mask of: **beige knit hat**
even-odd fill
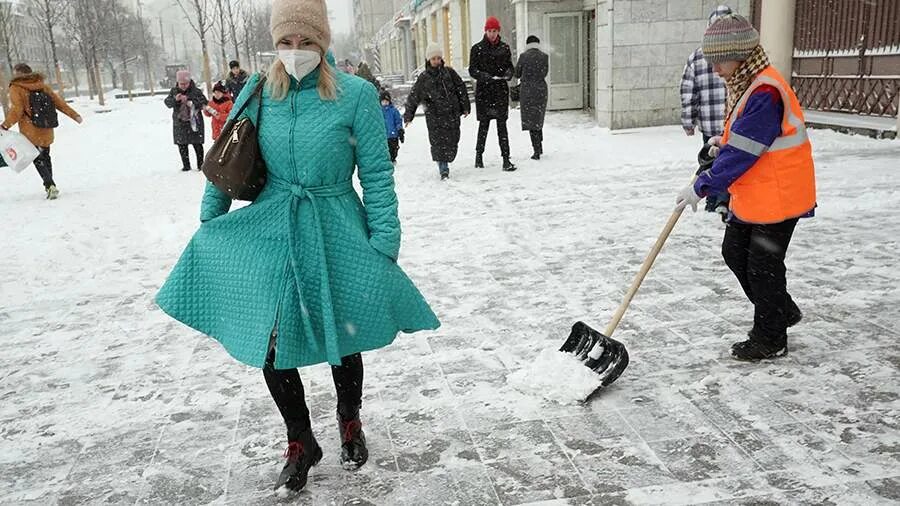
[[[425,52],[426,60],[429,60],[434,57],[438,56],[443,58],[443,51],[440,45],[435,42],[431,42],[427,47]]]
[[[270,27],[273,42],[273,46],[277,47],[279,41],[286,37],[296,35],[306,38],[320,47],[324,52],[329,49],[331,42],[331,35],[326,4],[324,0],[273,0]]]

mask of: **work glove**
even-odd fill
[[[400,129],[398,138],[401,144],[405,142],[405,131],[404,129]]]
[[[683,210],[686,206],[690,206],[695,213],[697,210],[697,206],[702,197],[695,193],[693,182],[682,189],[678,194],[676,198],[676,205],[675,210]]]
[[[722,136],[715,136],[708,139],[707,143],[710,147],[708,153],[711,158],[716,158],[720,150],[721,144]]]

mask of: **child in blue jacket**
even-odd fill
[[[405,141],[405,135],[403,121],[402,117],[397,109],[392,103],[390,93],[386,90],[381,92],[380,98],[384,117],[391,162],[395,164],[399,150],[399,144]]]

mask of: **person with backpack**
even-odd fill
[[[164,102],[166,106],[172,109],[173,127],[173,141],[178,147],[183,166],[181,170],[186,172],[191,170],[188,148],[187,145],[193,145],[197,160],[197,170],[201,170],[204,157],[204,150],[203,145],[205,140],[204,123],[201,112],[206,107],[208,102],[205,96],[192,79],[189,70],[179,70],[176,75],[177,85],[170,92]]]
[[[58,125],[57,110],[61,111],[79,124],[83,122],[82,117],[45,83],[45,76],[34,72],[28,64],[15,64],[13,77],[9,86],[10,107],[0,128],[7,130],[18,123],[20,132],[41,152],[33,162],[43,182],[47,199],[53,200],[58,198],[59,192],[52,175],[52,164],[50,156],[50,147],[54,140],[54,130]]]
[[[405,141],[405,133],[403,120],[401,115],[392,102],[390,93],[386,89],[379,94],[384,118],[391,161],[395,165],[399,149],[399,144]]]
[[[233,102],[228,92],[228,87],[221,81],[215,84],[213,90],[213,97],[204,109],[204,115],[212,118],[211,122],[212,128],[212,140],[218,139],[231,111],[233,106]]]

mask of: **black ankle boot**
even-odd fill
[[[506,171],[513,171],[517,170],[517,167],[512,163],[508,157],[503,158],[503,170]]]
[[[349,470],[354,470],[364,465],[368,459],[368,450],[366,444],[366,440],[359,417],[359,412],[358,411],[348,417],[345,417],[338,413],[337,418],[341,440],[341,463],[343,468]]]
[[[475,164],[475,168],[484,168],[483,159],[481,154],[476,154]]]
[[[775,340],[765,340],[757,338],[751,330],[748,340],[734,343],[731,348],[731,352],[732,358],[742,361],[749,361],[754,362],[766,359],[772,359],[784,356],[788,354],[787,341],[787,337]]]
[[[310,469],[322,459],[323,453],[314,436],[311,429],[307,429],[295,435],[289,435],[289,444],[284,454],[287,461],[274,487],[276,492],[283,490],[294,492],[299,492],[306,486]]]

